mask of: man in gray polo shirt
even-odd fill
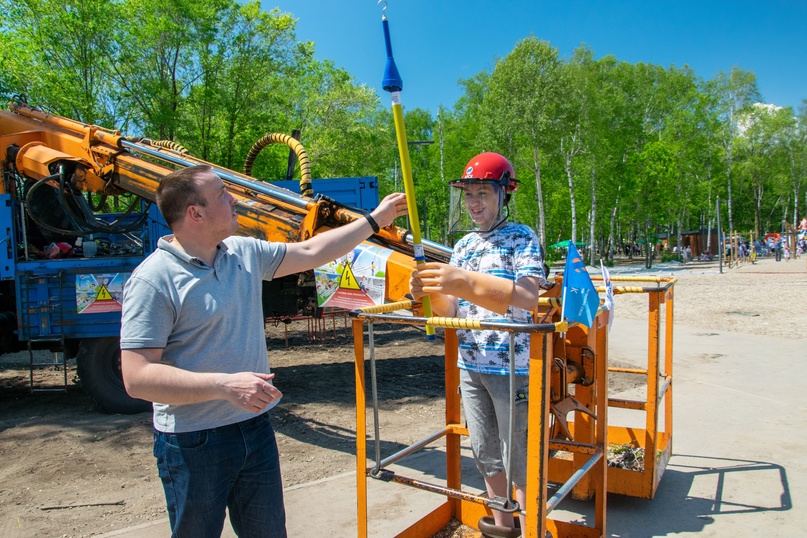
[[[275,436],[267,412],[283,395],[273,386],[266,351],[261,299],[262,280],[306,271],[342,256],[369,236],[376,226],[388,226],[396,217],[407,214],[404,194],[388,195],[368,219],[360,219],[300,243],[274,243],[232,235],[237,229],[236,200],[209,166],[194,166],[165,175],[157,190],[157,204],[174,234],[160,239],[157,250],[135,269],[124,290],[121,337],[121,366],[126,389],[131,396],[154,402],[154,452],[165,493],[173,536],[182,537],[220,537],[228,508],[232,525],[240,537],[286,537],[282,485]]]

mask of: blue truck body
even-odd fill
[[[86,381],[95,378],[91,385],[104,386],[105,377],[117,384],[117,392],[123,392],[119,372],[104,365],[118,362],[103,359],[103,355],[119,353],[117,346],[120,332],[120,307],[123,285],[134,268],[156,248],[158,238],[170,232],[156,205],[143,203],[142,211],[147,212],[147,217],[140,227],[127,235],[107,234],[93,234],[92,239],[97,251],[93,257],[70,253],[56,259],[45,258],[26,250],[26,245],[31,244],[19,204],[10,194],[1,194],[0,199],[0,228],[5,246],[0,253],[0,352],[41,349],[63,351],[66,356],[79,355],[78,372],[82,382],[102,407],[111,412],[134,412],[143,409],[141,405],[128,406],[117,394],[93,394]],[[314,195],[321,194],[347,206],[367,211],[373,210],[379,203],[377,180],[373,177],[355,177],[313,180]],[[279,181],[275,185],[299,193],[299,184],[295,181]],[[120,215],[100,215],[96,218],[112,220]],[[125,217],[133,222],[143,213]],[[48,245],[34,245],[38,250]]]
[[[110,304],[106,311],[81,309],[82,280],[93,276],[102,281],[121,283],[142,260],[156,248],[156,239],[170,232],[154,203],[148,208],[149,216],[139,236],[144,245],[140,254],[111,254],[102,248],[95,257],[69,257],[58,259],[37,259],[29,261],[15,261],[14,248],[2,249],[0,256],[0,280],[15,279],[17,321],[17,338],[21,343],[32,338],[54,336],[76,339],[118,336],[120,331],[120,311],[111,310],[115,306]],[[378,206],[378,191],[376,177],[356,177],[313,180],[314,193],[327,196],[345,205],[369,211]],[[5,223],[8,245],[12,245],[13,204],[9,195],[0,195],[0,222]],[[126,237],[95,234],[94,241],[114,245],[129,241]],[[109,295],[111,301],[119,302],[119,290],[104,289],[102,301]],[[299,188],[297,181],[280,181],[273,184],[292,190]]]

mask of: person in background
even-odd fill
[[[540,287],[546,283],[540,244],[534,231],[527,226],[508,222],[507,206],[517,185],[513,167],[503,155],[488,152],[475,156],[467,165],[461,178],[451,181],[450,232],[467,232],[456,244],[449,264],[432,262],[419,265],[410,280],[410,289],[415,300],[430,294],[433,311],[438,316],[532,323],[530,311],[536,308]],[[517,395],[515,401],[510,401],[510,333],[502,331],[458,330],[460,383],[463,405],[476,465],[483,476],[489,498],[509,498],[508,487],[512,481],[516,488],[516,499],[522,508],[526,500],[526,471],[529,347],[529,334],[517,332],[513,350],[514,354]],[[513,529],[513,514],[494,510],[493,522],[484,517],[480,524]],[[515,407],[514,439],[510,445],[509,430],[511,405]],[[505,474],[508,468],[512,468],[512,477]]]
[[[389,226],[396,217],[407,214],[404,194],[388,195],[369,216],[298,243],[274,243],[246,237],[233,237],[239,225],[235,199],[209,165],[184,168],[162,178],[156,192],[157,205],[174,235],[159,238],[158,247],[133,272],[124,289],[121,336],[121,367],[125,387],[131,396],[153,402],[154,452],[165,495],[173,537],[220,537],[227,509],[236,535],[243,537],[286,537],[285,514],[278,451],[268,410],[281,399],[281,391],[274,386],[267,356],[261,298],[262,281],[312,269],[347,253],[380,226]]]

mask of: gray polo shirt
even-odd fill
[[[212,267],[180,250],[170,242],[171,235],[158,240],[158,249],[144,260],[133,272],[124,289],[121,334],[121,349],[163,348],[162,362],[188,371],[229,373],[246,372],[269,373],[261,297],[263,279],[270,280],[285,255],[287,245],[243,237],[228,237],[218,247],[218,253]],[[255,417],[252,413],[239,409],[223,399],[195,404],[177,405],[154,403],[154,428],[163,432],[187,432],[227,425]]]

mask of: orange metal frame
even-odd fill
[[[462,491],[462,480],[460,448],[462,436],[469,432],[460,422],[459,375],[456,365],[458,351],[456,332],[457,328],[494,328],[473,321],[451,318],[423,318],[385,314],[412,305],[411,301],[353,311],[357,418],[357,465],[358,537],[368,536],[368,478],[379,478],[444,495],[447,499],[414,524],[397,534],[397,538],[420,538],[432,536],[443,528],[454,518],[474,528],[482,516],[490,513],[487,496]],[[556,345],[562,331],[580,334],[580,328],[563,323],[547,323],[518,326],[517,330],[531,333],[530,391],[529,410],[527,472],[527,503],[523,509],[526,519],[525,538],[544,538],[548,529],[554,537],[605,537],[607,425],[607,312],[599,311],[594,329],[582,332],[597,354],[595,382],[590,389],[589,406],[598,418],[590,420],[590,435],[582,442],[549,441],[550,412],[549,383],[552,361],[562,349]],[[377,321],[415,325],[430,325],[445,329],[445,386],[446,416],[445,427],[425,440],[400,452],[408,454],[444,437],[446,441],[446,479],[444,485],[431,484],[397,475],[383,468],[392,458],[376,462],[382,473],[373,476],[375,467],[367,468],[367,445],[364,433],[367,427],[366,407],[364,323]],[[583,487],[595,503],[593,527],[550,519],[548,515],[567,494]],[[580,463],[558,490],[549,492],[549,448],[565,450],[574,454],[576,463]]]
[[[599,311],[593,329],[558,322],[559,299],[547,296],[540,301],[536,317],[555,322],[537,324],[531,327],[530,394],[542,396],[530,398],[527,506],[523,507],[527,523],[524,537],[543,537],[548,530],[556,538],[575,536],[588,537],[606,536],[606,492],[653,499],[672,453],[674,278],[654,277],[611,277],[614,282],[655,282],[656,286],[619,286],[614,288],[614,294],[639,293],[648,294],[647,368],[628,368],[608,367],[608,311]],[[476,328],[467,320],[384,315],[383,313],[413,307],[411,301],[350,312],[353,317],[357,405],[357,432],[366,432],[366,392],[364,374],[364,323],[376,321],[410,324],[430,324],[445,329],[446,426],[412,451],[441,438],[446,437],[446,486],[428,484],[390,474],[385,479],[446,495],[446,501],[396,537],[408,538],[432,536],[446,526],[452,517],[473,528],[482,516],[490,513],[485,497],[463,493],[460,460],[461,436],[468,432],[460,423],[456,328]],[[576,410],[568,425],[574,441],[549,440],[550,380],[552,358],[584,349],[594,357],[594,382],[591,386],[575,385],[575,398],[596,414],[596,419]],[[551,519],[548,515],[557,504],[561,490],[579,499],[594,499],[594,525],[590,527]],[[358,537],[368,536],[367,483],[374,469],[368,467],[365,436],[357,436]],[[608,372],[621,372],[645,377],[648,396],[643,400],[608,398]],[[607,466],[607,446],[624,444],[644,448],[644,467],[640,472]],[[608,408],[627,409],[645,413],[645,428],[609,424]],[[550,450],[571,453],[571,458],[549,458]],[[549,483],[562,485],[553,497],[549,497]]]
[[[647,369],[632,369],[609,367],[609,372],[620,372],[645,376],[647,385],[646,400],[609,399],[609,406],[615,408],[630,409],[645,413],[645,429],[608,424],[608,445],[630,444],[644,449],[644,468],[641,472],[614,467],[608,467],[608,492],[650,499],[654,497],[672,452],[673,412],[673,364],[674,278],[652,277],[612,277],[613,281],[656,282],[659,286],[649,287],[615,287],[615,293],[646,293],[648,297]],[[661,338],[662,330],[664,335],[662,352]],[[663,415],[663,426],[659,421]],[[665,318],[662,323],[662,310]]]

